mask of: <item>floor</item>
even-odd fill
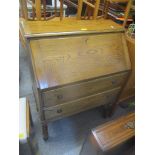
[[[32,90],[31,73],[30,75],[29,65],[27,59],[26,51],[22,48],[21,44],[20,43],[19,52],[19,57],[20,55],[19,63],[20,81],[19,92],[20,92],[19,96],[21,97],[28,96],[30,100],[30,104],[33,122],[34,124],[35,138],[38,144],[39,152],[40,155],[79,155],[81,148],[85,138],[86,138],[91,129],[101,124],[126,114],[131,111],[133,111],[133,108],[127,107],[129,108],[124,108],[118,107],[116,111],[112,117],[110,118],[104,119],[102,116],[101,112],[101,108],[98,108],[77,114],[73,116],[62,119],[49,124],[49,138],[46,142],[42,139],[42,135],[39,117],[38,111],[37,113],[36,109],[35,102]]]

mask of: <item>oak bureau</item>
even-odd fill
[[[66,18],[61,22],[56,20],[48,21],[26,21],[20,18],[20,29],[21,39],[28,52],[28,56],[30,61],[30,65],[32,70],[33,84],[33,89],[41,121],[44,140],[48,138],[48,128],[47,124],[52,121],[68,116],[99,106],[113,107],[114,106],[121,91],[128,77],[131,66],[123,28],[110,20],[85,20],[85,21]]]

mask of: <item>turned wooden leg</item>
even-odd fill
[[[104,118],[111,117],[112,113],[112,105],[110,104],[105,104],[103,107],[103,116]]]
[[[32,85],[33,94],[35,101],[36,108],[37,112],[39,112],[39,108],[38,108],[36,96],[35,94],[34,87]]]
[[[35,100],[36,106],[36,111],[39,112],[39,110],[38,106],[36,102],[36,98]]]
[[[111,117],[112,116],[114,112],[113,107],[114,105],[113,104],[109,104],[108,111],[108,117]]]
[[[103,106],[103,117],[106,118],[107,118],[108,114],[108,105],[107,104]]]
[[[46,141],[48,138],[48,125],[46,124],[42,124],[42,129],[43,139]]]

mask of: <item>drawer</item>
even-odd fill
[[[118,94],[120,90],[120,86],[119,88],[117,88],[107,91],[92,95],[91,95],[87,97],[81,98],[77,100],[56,106],[48,108],[44,108],[45,118],[47,120],[52,119],[50,120],[55,120],[61,118],[65,116],[67,116],[78,113],[82,111],[90,109],[101,105],[108,104],[113,104],[116,100]]]
[[[113,75],[106,77],[99,78],[97,79],[84,82],[82,82],[78,84],[70,85],[59,88],[45,92],[43,92],[44,106],[47,107],[56,105],[61,104],[65,102],[71,101],[76,99],[94,94],[107,90],[121,86],[124,82],[125,81],[128,74],[127,72],[123,72],[123,73]]]

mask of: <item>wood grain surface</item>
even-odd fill
[[[76,18],[65,18],[65,16],[61,22],[60,19],[56,17],[54,19],[46,21],[27,21],[21,18],[20,21],[20,28],[22,31],[23,36],[30,38],[33,37],[38,37],[51,36],[56,35],[56,36],[60,35],[73,34],[81,34],[94,33],[113,32],[124,32],[124,28],[120,25],[116,23],[111,20],[106,20],[102,19],[96,20],[76,20]]]
[[[93,134],[97,142],[103,151],[109,150],[118,145],[119,145],[133,137],[134,137],[135,133],[135,129],[125,128],[125,126],[128,122],[132,122],[135,121],[135,114],[133,113],[131,113],[129,114],[111,122],[109,122],[100,126],[99,126],[92,131]]]
[[[31,48],[37,76],[40,85],[40,89],[44,89],[52,87],[59,86],[79,81],[93,78],[123,71],[130,69],[130,61],[128,56],[128,52],[124,36],[124,34],[120,33],[110,33],[108,34],[100,35],[96,35],[69,37],[43,39],[35,40],[31,40],[30,43]]]

